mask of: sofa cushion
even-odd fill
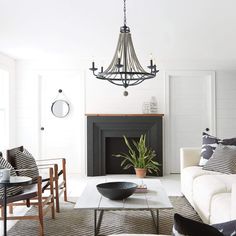
[[[207,161],[211,158],[216,148],[220,141],[220,139],[218,138],[203,132],[202,141],[202,147],[201,156],[199,164],[201,166],[205,165]]]
[[[16,150],[15,155],[15,159],[14,161],[15,165],[15,169],[29,169],[27,170],[18,171],[18,175],[23,176],[31,177],[34,181],[39,175],[39,171],[35,160],[33,156],[26,150],[23,152]]]
[[[202,142],[202,147],[201,156],[199,164],[200,166],[204,166],[207,162],[212,156],[215,150],[219,143],[220,144],[232,146],[236,146],[236,138],[225,139],[221,139],[217,137],[210,135],[204,132],[203,131]]]
[[[194,179],[193,184],[193,198],[194,206],[200,216],[205,223],[209,223],[210,222],[211,208],[211,202],[214,195],[221,193],[226,193],[231,191],[233,182],[234,183],[236,183],[236,180],[235,175],[225,175],[221,174],[223,175],[206,175],[200,176]]]
[[[4,158],[0,156],[0,169],[5,169],[3,168],[10,169],[10,176],[16,176],[16,173],[14,169],[9,162],[7,162]],[[7,195],[8,197],[16,195],[20,193],[21,191],[22,193],[22,188],[21,186],[17,186],[15,187],[11,187],[7,188]],[[0,199],[2,199],[4,194],[4,190],[3,187],[0,187]]]
[[[227,193],[221,193],[217,194],[212,197],[210,209],[211,209],[210,216],[210,222],[208,222],[212,224],[224,222],[229,220],[230,218],[231,220],[231,192]]]
[[[223,233],[224,236],[235,236],[236,234],[236,220],[231,221],[225,222],[223,223],[211,225],[214,227],[219,230],[219,231]]]
[[[173,236],[185,236],[183,235],[190,236],[198,236],[202,235],[213,236],[223,236],[223,234],[217,229],[209,225],[199,222],[186,218],[178,214],[175,214],[174,217]]]
[[[203,170],[202,167],[198,166],[191,166],[183,169],[181,173],[181,190],[182,192],[191,204],[193,205],[192,197],[193,191],[193,183],[194,179],[200,176],[205,175],[219,175],[219,172],[218,172]]]
[[[215,151],[213,155],[207,162],[203,168],[204,170],[215,171],[216,171],[227,174],[236,174],[236,148],[231,148],[228,146],[223,145],[219,144]]]

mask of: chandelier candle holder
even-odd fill
[[[145,80],[154,78],[159,71],[156,66],[152,59],[150,59],[150,65],[146,67],[151,70],[147,73],[141,65],[136,55],[132,41],[130,30],[126,23],[126,0],[124,0],[124,25],[120,29],[120,33],[115,53],[111,62],[107,69],[104,70],[102,65],[100,72],[97,72],[98,68],[95,67],[95,62],[93,61],[90,69],[93,73],[93,74],[97,79],[106,80],[115,85],[122,86],[126,89],[130,86],[134,86],[140,84]],[[124,96],[128,96],[128,93],[125,89]]]

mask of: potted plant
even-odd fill
[[[136,176],[141,178],[145,177],[147,172],[151,173],[159,171],[159,167],[157,167],[161,165],[157,162],[153,160],[156,155],[155,150],[153,150],[146,145],[146,135],[141,135],[139,141],[137,142],[134,140],[132,140],[133,145],[131,147],[131,145],[125,136],[123,136],[124,138],[125,143],[128,148],[128,155],[127,153],[123,153],[115,155],[113,156],[123,158],[125,159],[121,162],[121,166],[125,168],[123,169],[128,169],[132,167],[135,169],[136,175]]]

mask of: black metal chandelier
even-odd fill
[[[93,67],[89,68],[97,79],[106,80],[113,84],[124,87],[125,89],[131,86],[137,85],[141,83],[145,80],[154,78],[159,71],[156,67],[156,65],[151,58],[149,67],[150,72],[146,72],[141,65],[136,55],[132,41],[130,29],[126,24],[126,0],[124,0],[124,25],[120,29],[120,33],[118,42],[115,53],[113,57],[112,61],[106,70],[104,70],[102,65],[100,72],[94,73],[99,69],[95,67],[95,62],[92,62],[92,66]],[[128,91],[124,91],[124,96],[128,95]]]

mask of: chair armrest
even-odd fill
[[[190,147],[186,148],[180,148],[180,160],[181,170],[189,166],[194,166],[198,165],[200,160],[201,148],[197,148]]]
[[[55,170],[51,167],[47,166],[44,167],[37,168],[33,168],[17,169],[13,169],[17,172],[23,171],[34,170],[47,170],[48,172],[48,176],[47,178],[43,178],[41,174],[37,177],[37,180],[39,176],[41,178],[41,182],[48,181],[52,175],[52,179],[53,177],[53,170]]]
[[[232,184],[231,200],[231,220],[236,220],[236,183]]]
[[[40,159],[34,160],[37,162],[45,162],[52,161],[65,160],[65,158],[52,158],[48,159]]]

